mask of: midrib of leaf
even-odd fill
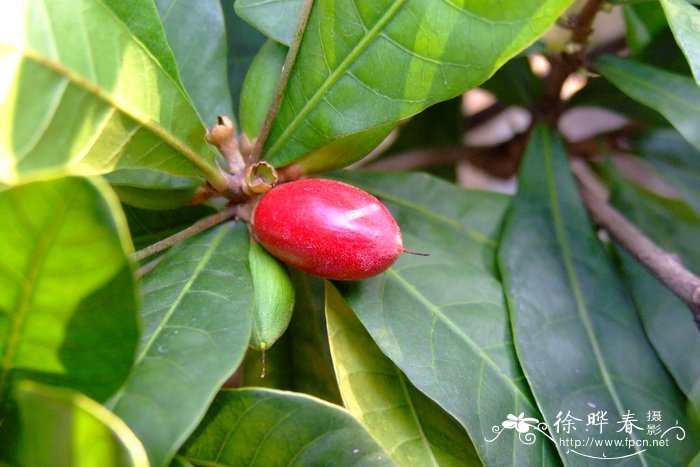
[[[135,364],[137,364],[143,360],[154,343],[172,316],[184,297],[190,290],[194,282],[199,276],[213,255],[213,254],[223,239],[227,232],[227,228],[220,228],[213,240],[204,254],[197,264],[191,276],[183,286],[178,295],[156,327],[142,350],[137,357]]]
[[[397,273],[394,269],[390,268],[385,273],[396,281],[408,292],[432,312],[434,316],[438,318],[452,330],[457,335],[475,352],[482,362],[486,362],[501,380],[503,380],[512,388],[513,392],[526,402],[530,407],[529,399],[513,381],[505,375],[502,371],[478,345],[458,327],[437,307],[407,281]]]
[[[391,6],[377,22],[363,37],[349,54],[345,58],[336,69],[332,71],[323,83],[296,114],[286,127],[277,140],[270,148],[265,157],[269,159],[284,145],[286,140],[301,124],[306,117],[318,104],[323,98],[325,94],[342,76],[377,37],[383,29],[394,17],[408,0],[398,0]]]
[[[612,398],[620,417],[623,413],[623,405],[604,358],[590,318],[590,313],[584,299],[575,267],[573,263],[571,250],[565,230],[565,223],[562,216],[560,203],[556,187],[553,160],[554,156],[548,132],[542,139],[547,185],[551,210],[556,236],[562,255],[562,259],[576,304],[577,312],[585,329],[586,335],[591,345],[599,371]],[[635,451],[638,452],[643,465],[648,465],[640,450],[635,445]],[[638,439],[631,432],[632,439]]]
[[[265,434],[259,442],[253,454],[253,458],[249,461],[249,465],[255,465],[258,456],[261,448],[268,439],[273,432],[277,428],[285,421],[291,417],[298,412],[302,410],[302,407],[298,407],[288,412],[283,416],[276,420],[273,425],[269,426]],[[298,452],[294,459],[289,461],[288,465],[293,465],[293,460],[297,457],[299,453]],[[303,449],[299,451],[303,453]]]
[[[216,187],[221,189],[225,188],[225,180],[221,173],[193,149],[149,117],[142,115],[137,111],[114,97],[94,82],[46,56],[29,48],[19,49],[8,44],[0,44],[0,47],[16,51],[24,57],[48,68],[60,76],[64,77],[77,86],[82,88],[134,120],[141,126],[147,129],[157,136],[199,168],[203,173]],[[152,59],[158,68],[173,84],[181,94],[184,99],[188,100],[179,84],[173,81],[169,74],[164,71],[159,63],[148,51],[144,50]],[[132,38],[142,49],[144,48],[138,41]],[[91,59],[90,64],[95,67]]]
[[[617,75],[618,78],[635,83],[646,89],[653,91],[668,100],[683,107],[685,107],[696,113],[700,113],[700,107],[693,105],[688,101],[680,98],[675,94],[668,92],[665,88],[656,86],[651,82],[643,80],[638,76],[627,72],[617,67],[603,64],[607,71]]]
[[[463,233],[477,242],[494,249],[498,246],[497,242],[485,235],[475,230],[463,226],[459,223],[413,203],[367,186],[353,181],[353,184],[359,187],[364,187],[365,190],[370,192],[381,198],[403,207],[416,211],[427,218],[431,219],[443,224]]]
[[[420,435],[421,442],[429,454],[432,462],[431,465],[435,466],[439,466],[439,465],[436,459],[419,420],[413,401],[410,396],[405,380],[405,377],[397,367],[393,365],[396,373],[398,376],[402,393],[406,399],[410,412],[411,416]],[[395,451],[400,445],[399,445],[391,451]]]
[[[66,194],[63,204],[53,217],[52,221],[42,232],[41,239],[37,242],[36,247],[27,266],[26,279],[23,283],[22,291],[19,297],[19,301],[15,307],[17,311],[7,338],[6,350],[0,370],[0,403],[3,400],[9,374],[12,369],[13,360],[18,347],[35,288],[37,284],[39,275],[42,271],[47,254],[64,220],[67,211],[78,191],[77,185],[72,193]]]
[[[217,454],[214,459],[213,464],[218,465],[218,462],[226,447],[230,438],[247,415],[251,412],[260,404],[268,400],[260,398],[248,407],[246,409],[243,413],[238,416],[236,422],[228,431],[217,452]],[[192,462],[195,460],[187,458]]]

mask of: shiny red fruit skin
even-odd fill
[[[379,274],[392,265],[403,251],[401,232],[395,220],[383,204],[373,196],[351,185],[326,179],[305,179],[281,184],[266,193],[256,207],[253,216],[253,231],[258,241],[273,255],[284,262],[310,274],[334,280],[360,280]]]

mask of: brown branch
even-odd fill
[[[561,99],[561,92],[564,84],[569,76],[583,66],[588,38],[591,34],[593,21],[606,0],[588,0],[579,12],[567,19],[567,25],[571,32],[571,37],[565,51],[559,55],[550,57],[551,70],[546,80],[545,93],[537,107],[539,111],[538,115],[540,119],[551,124],[555,124],[565,107]]]
[[[191,226],[149,246],[135,252],[131,256],[132,261],[139,261],[150,256],[166,249],[199,233],[232,218],[237,214],[239,207],[235,206],[203,218]]]
[[[675,256],[665,251],[653,242],[616,210],[609,205],[602,196],[595,194],[595,188],[589,179],[579,171],[575,171],[578,181],[583,202],[593,221],[596,225],[603,229],[621,246],[638,261],[652,274],[681,299],[691,310],[696,324],[700,330],[700,278],[689,271],[677,260]]]

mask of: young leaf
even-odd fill
[[[288,50],[289,49],[269,39],[253,59],[245,79],[241,92],[239,116],[243,132],[251,139],[257,138],[263,126],[268,111],[274,98],[277,86]]]
[[[238,15],[256,28],[270,38],[283,45],[290,46],[294,38],[302,6],[303,0],[274,0],[262,2],[258,0],[237,0],[234,5],[235,10]]]
[[[521,170],[518,193],[507,216],[498,256],[512,318],[516,346],[521,364],[563,460],[570,465],[589,465],[590,456],[629,461],[628,457],[644,465],[686,464],[695,453],[696,443],[685,414],[685,400],[666,372],[644,334],[633,305],[610,260],[592,228],[578,196],[562,141],[547,127],[539,125],[533,131]],[[685,434],[662,448],[643,448],[641,442],[652,443],[656,436],[645,429],[643,424],[649,411],[660,411],[662,432],[677,422]],[[611,440],[635,440],[631,445],[605,446],[585,445],[573,450],[560,440],[574,440],[584,444],[591,435]],[[601,414],[600,425],[590,424],[596,413]],[[626,416],[634,425],[621,430]]]
[[[216,123],[218,115],[232,116],[233,111],[230,92],[227,79],[226,50],[226,34],[222,8],[219,0],[199,0],[195,2],[180,0],[155,0],[168,42],[177,61],[178,71],[185,89],[201,118],[207,126],[212,126]]]
[[[263,151],[263,156],[275,166],[285,165],[340,138],[394,123],[423,109],[436,102],[453,97],[482,82],[511,57],[531,43],[556,20],[570,2],[566,0],[507,0],[495,8],[485,4],[456,5],[452,2],[435,2],[427,0],[319,0],[314,3],[282,103]]]
[[[671,28],[678,44],[686,57],[695,78],[696,83],[700,86],[700,38],[698,34],[698,29],[700,26],[700,13],[696,7],[690,5],[684,0],[660,0],[660,3],[663,8]]]
[[[392,362],[384,355],[330,282],[326,282],[326,311],[329,339],[335,368],[346,408],[361,421],[372,435],[398,465],[443,466],[480,465],[480,461],[464,429],[451,417],[415,388]]]
[[[700,149],[700,87],[690,78],[672,73],[627,59],[610,56],[603,56],[596,63],[596,69],[608,80],[631,98],[660,112],[691,144]]]
[[[128,428],[125,423],[98,403],[79,393],[28,382],[24,382],[19,386],[18,399],[22,423],[21,435],[23,448],[21,459],[23,465],[63,467],[83,466],[120,467],[124,466],[145,467],[149,466],[146,452],[138,439]]]
[[[638,308],[646,333],[658,354],[681,389],[691,402],[696,416],[700,421],[700,361],[696,357],[700,352],[700,335],[688,307],[635,260],[620,248],[616,248],[622,259],[622,268]],[[700,217],[679,200],[663,198],[628,182],[618,176],[615,181],[612,199],[612,204],[656,243],[667,251],[677,255],[684,265],[696,273],[700,273],[700,251],[697,240],[700,236]]]
[[[0,384],[0,454],[12,457],[13,437],[18,433],[16,417],[16,388],[19,382],[27,379],[76,389],[99,401],[104,401],[124,383],[131,369],[139,335],[137,292],[127,254],[132,250],[117,199],[103,181],[68,178],[22,185],[0,192],[0,217],[4,221],[0,233]]]
[[[0,23],[0,60],[3,72],[0,82],[0,129],[0,182],[15,183],[23,177],[36,177],[46,173],[71,173],[92,174],[108,172],[117,167],[145,168],[182,176],[206,176],[214,185],[224,187],[224,180],[215,165],[213,154],[204,140],[204,128],[181,87],[115,14],[99,0],[68,0],[59,2],[20,0],[5,5]]]
[[[492,427],[498,427],[507,414],[538,414],[515,356],[502,288],[495,270],[496,239],[509,198],[501,195],[466,191],[426,175],[389,175],[350,172],[342,174],[343,179],[380,197],[394,215],[402,230],[405,246],[408,250],[430,253],[429,257],[404,255],[386,272],[375,278],[355,283],[336,283],[337,287],[384,354],[396,364],[416,388],[435,401],[466,429],[482,461],[489,465],[508,465],[515,457],[525,465],[556,463],[557,456],[548,440],[537,439],[535,447],[505,441],[487,442],[493,436]]]
[[[302,394],[253,388],[220,391],[199,427],[181,450],[181,455],[195,464],[226,466],[263,466],[284,465],[295,466],[318,465],[349,466],[355,465],[370,466],[391,466],[388,455],[383,451],[356,420],[342,408]]]
[[[227,65],[229,86],[234,110],[238,110],[240,106],[240,95],[246,73],[253,59],[266,40],[265,36],[237,16],[234,11],[234,0],[220,0],[223,11],[227,36]]]
[[[143,442],[153,465],[161,465],[167,462],[195,427],[219,388],[239,364],[247,347],[251,330],[250,311],[252,303],[252,286],[247,262],[248,238],[245,226],[228,223],[198,235],[170,250],[157,268],[145,276],[143,290],[143,315],[145,330],[130,379],[122,390],[110,403],[115,413],[125,421]]]

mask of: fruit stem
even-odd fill
[[[170,247],[199,233],[235,217],[238,211],[238,206],[233,206],[222,211],[203,218],[191,226],[168,237],[131,254],[132,261],[139,261],[153,255]]]

